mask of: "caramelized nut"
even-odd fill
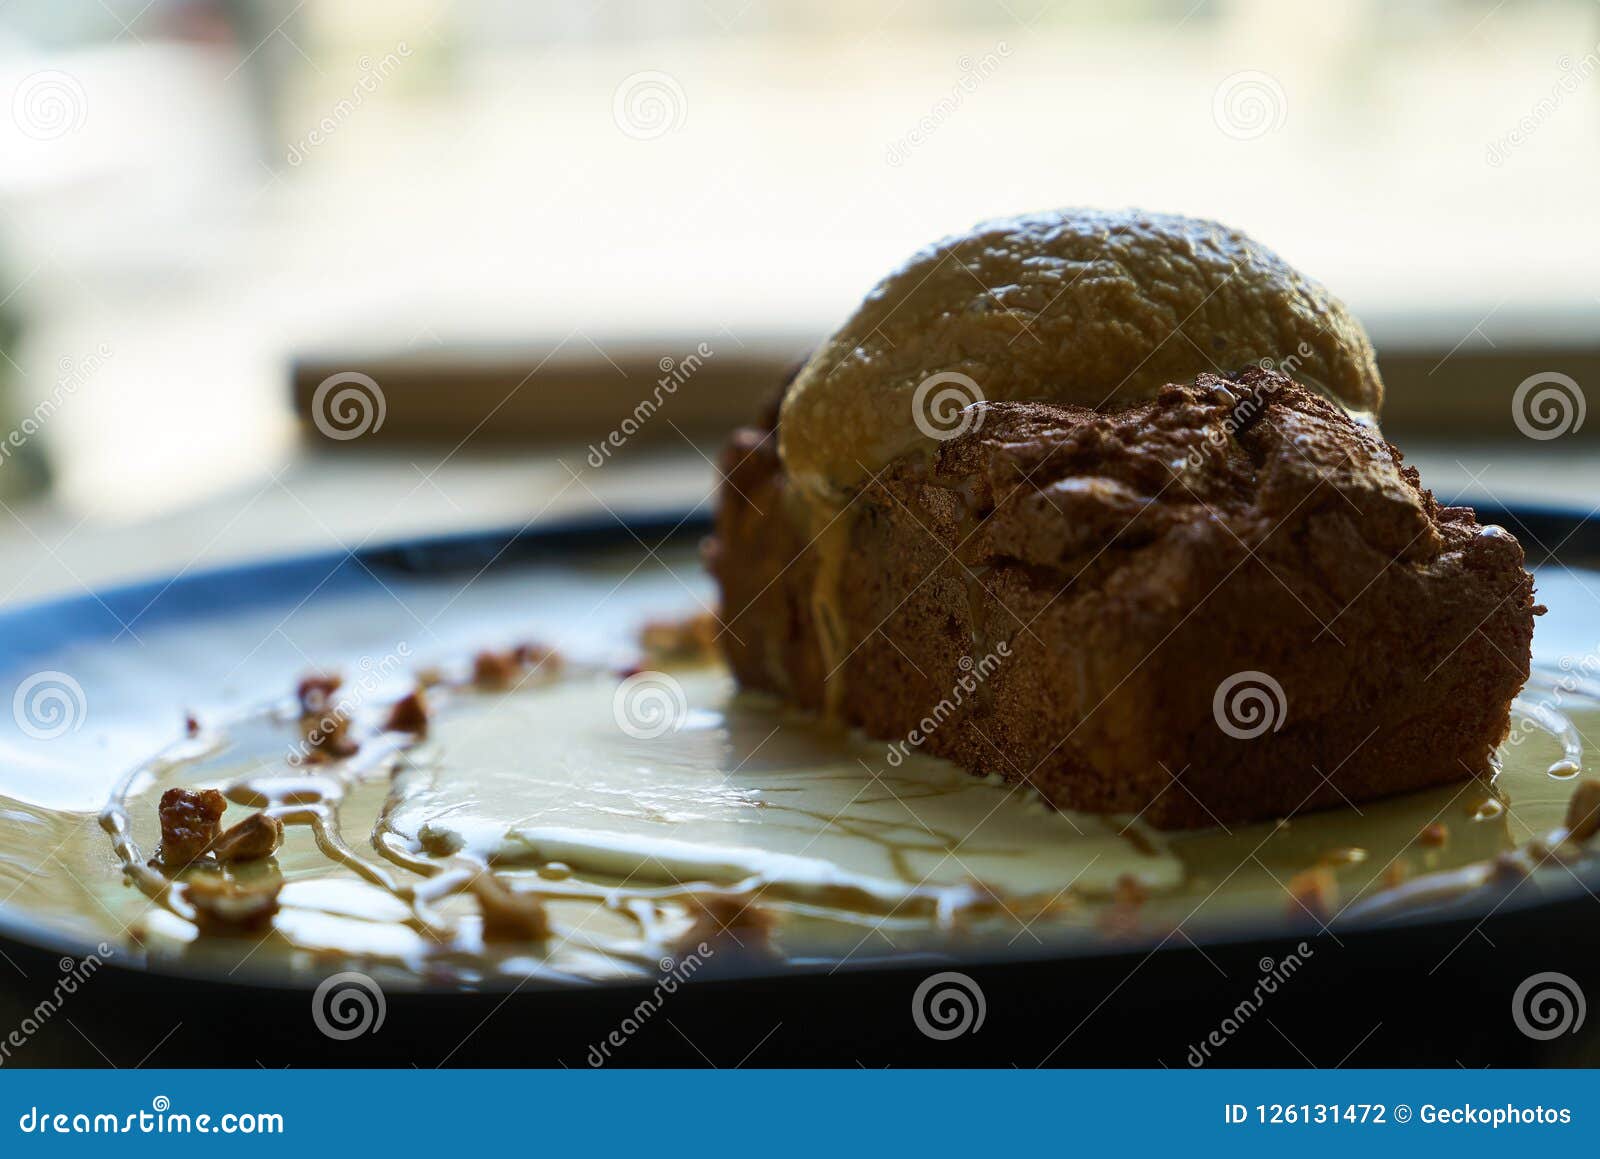
[[[283,883],[281,879],[258,885],[244,886],[223,877],[208,875],[188,881],[184,896],[195,911],[194,920],[199,929],[206,934],[236,935],[265,929],[279,909],[279,896]]]
[[[299,728],[306,751],[305,758],[309,763],[321,763],[354,755],[359,749],[358,744],[347,735],[350,722],[346,713],[334,700],[334,695],[342,685],[342,678],[336,675],[317,673],[301,678],[296,693],[300,709]]]
[[[299,723],[303,742],[306,748],[305,759],[310,763],[323,763],[352,756],[359,751],[358,743],[348,736],[350,719],[334,709],[320,717],[302,717]]]
[[[711,894],[690,899],[693,926],[675,943],[675,952],[682,957],[704,944],[716,952],[759,958],[773,958],[781,956],[771,938],[777,926],[775,916],[753,899],[733,895]]]
[[[482,690],[506,690],[514,683],[519,667],[513,652],[480,651],[473,659],[473,683]]]
[[[713,613],[701,612],[682,618],[653,620],[646,623],[641,630],[639,639],[641,648],[655,661],[695,661],[711,659],[716,655],[716,640],[720,625],[717,617]]]
[[[302,678],[297,686],[296,695],[302,717],[318,717],[328,712],[333,702],[333,696],[343,684],[342,677],[328,673],[313,673]]]
[[[462,850],[464,843],[460,835],[444,828],[425,824],[418,833],[418,842],[423,852],[436,857],[452,856]]]
[[[515,891],[494,874],[484,873],[473,880],[471,889],[478,902],[482,919],[482,935],[485,942],[529,941],[544,941],[550,934],[548,915],[542,900],[535,894]]]
[[[474,657],[472,683],[485,690],[506,690],[517,684],[525,672],[551,677],[558,673],[565,662],[557,651],[543,644],[526,642],[506,651],[483,650]]]
[[[537,670],[541,669],[548,675],[554,675],[563,667],[564,659],[555,649],[537,642],[526,642],[514,647],[511,658],[519,665]]]
[[[220,819],[228,804],[222,793],[214,789],[196,790],[174,787],[162,793],[158,808],[162,835],[156,857],[161,864],[173,867],[185,865],[204,855],[221,834]]]
[[[1449,840],[1449,829],[1443,822],[1433,822],[1423,828],[1418,835],[1417,839],[1418,843],[1426,847],[1434,848],[1443,847]]]
[[[259,811],[228,829],[213,843],[212,850],[218,860],[226,863],[256,860],[271,855],[281,846],[285,828],[279,818]]]
[[[1289,915],[1295,919],[1309,913],[1321,924],[1330,920],[1336,911],[1338,899],[1338,884],[1334,873],[1326,867],[1317,867],[1294,875],[1288,883],[1287,888],[1290,896]]]
[[[1569,800],[1565,823],[1570,839],[1576,842],[1586,842],[1600,830],[1600,780],[1590,778],[1580,782],[1575,788]]]
[[[408,733],[419,737],[426,736],[429,719],[429,709],[424,691],[418,688],[393,704],[384,725],[386,731]]]

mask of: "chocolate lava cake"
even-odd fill
[[[1479,524],[1470,508],[1441,506],[1375,428],[1279,373],[1254,369],[1163,386],[1150,400],[1098,410],[1056,402],[988,401],[966,433],[894,460],[855,493],[846,508],[833,611],[844,646],[831,664],[820,646],[815,597],[821,555],[779,456],[778,406],[730,440],[708,564],[722,591],[724,652],[740,685],[834,717],[890,744],[948,758],[973,773],[1028,783],[1060,809],[1135,815],[1162,829],[1264,820],[1493,773],[1493,750],[1508,732],[1510,702],[1528,676],[1535,601],[1519,543],[1501,528]]]

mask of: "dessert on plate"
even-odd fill
[[[732,436],[708,562],[723,596],[722,647],[738,681],[873,735],[953,760],[972,772],[1030,784],[1060,809],[1133,814],[1160,828],[1189,828],[1265,819],[1491,774],[1514,697],[1528,677],[1535,602],[1519,543],[1502,528],[1479,525],[1471,509],[1440,505],[1375,426],[1383,391],[1369,340],[1340,302],[1255,242],[1214,222],[1162,215],[1063,211],[992,222],[923,250],[873,289],[855,315],[807,361],[760,420]]]
[[[581,551],[496,577],[441,575],[410,590],[458,607],[454,642],[415,668],[370,656],[275,686],[285,695],[224,716],[186,714],[176,743],[123,768],[97,817],[52,806],[0,808],[0,837],[22,852],[13,904],[126,949],[131,959],[215,974],[319,978],[343,963],[409,987],[625,981],[879,959],[978,946],[1000,953],[1028,934],[1064,953],[1239,930],[1241,922],[1397,921],[1422,911],[1495,907],[1526,885],[1562,887],[1593,866],[1600,782],[1584,778],[1583,735],[1600,721],[1600,688],[1583,673],[1529,672],[1533,587],[1514,538],[1432,498],[1375,426],[1383,388],[1361,327],[1326,292],[1247,239],[1207,222],[1133,214],[1056,213],[994,223],[925,251],[888,279],[730,446],[710,562],[723,608],[669,617],[697,563],[686,545],[670,560]],[[376,576],[368,599],[310,600],[306,638],[393,639],[393,591]],[[189,635],[195,655],[217,651],[217,625],[207,616]],[[510,645],[476,648],[486,625]]]

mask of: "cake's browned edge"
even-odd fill
[[[1492,751],[1508,732],[1510,702],[1527,678],[1535,603],[1520,544],[1504,530],[1479,526],[1471,509],[1441,506],[1383,437],[1281,375],[1256,370],[1166,387],[1157,400],[1108,413],[1045,403],[990,403],[976,428],[941,445],[929,460],[901,459],[859,493],[843,517],[851,530],[840,601],[853,647],[842,664],[845,721],[886,742],[886,760],[913,747],[1035,788],[1061,808],[1137,814],[1158,827],[1194,827],[1264,819],[1492,773]],[[810,612],[817,561],[778,458],[776,398],[756,425],[735,432],[721,458],[724,478],[706,560],[722,591],[724,652],[740,684],[818,711],[826,678]],[[1235,698],[1261,687],[1270,727],[1224,696],[1231,680]]]

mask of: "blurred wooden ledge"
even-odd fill
[[[587,342],[569,342],[555,348],[437,347],[408,352],[334,352],[301,356],[292,366],[293,403],[308,435],[315,440],[368,447],[405,445],[452,446],[470,437],[473,446],[599,444],[615,433],[627,445],[649,446],[718,441],[734,426],[749,419],[805,352],[804,343],[773,343],[730,350],[716,343],[684,338],[602,349]],[[359,393],[363,385],[348,378],[352,373],[368,375],[382,392],[382,423],[370,426],[359,438],[342,438],[354,425],[377,420],[355,392],[346,399],[347,413],[327,415],[344,385]],[[318,388],[332,381],[318,406]]]
[[[1551,388],[1568,399],[1569,410],[1551,410],[1547,422],[1533,422],[1533,428],[1547,432],[1561,427],[1560,439],[1592,441],[1600,436],[1600,336],[1594,345],[1547,344],[1466,350],[1379,347],[1379,365],[1387,388],[1381,423],[1385,434],[1403,447],[1409,439],[1514,440],[1527,446],[1528,438],[1513,416],[1518,386],[1535,376],[1562,375],[1578,385],[1576,395],[1562,385]],[[1592,421],[1580,421],[1591,401],[1598,408]],[[1537,398],[1538,387],[1527,398]]]
[[[790,339],[748,344],[731,351],[680,338],[602,350],[586,342],[567,342],[558,347],[434,347],[421,351],[331,352],[305,355],[292,366],[293,404],[313,442],[363,450],[404,445],[453,447],[467,439],[475,446],[599,445],[614,433],[627,445],[612,450],[691,443],[715,445],[735,426],[748,421],[806,350],[806,343]],[[1591,342],[1551,341],[1493,346],[1471,334],[1468,340],[1449,345],[1378,340],[1380,366],[1387,386],[1382,428],[1401,445],[1410,439],[1522,440],[1525,436],[1512,417],[1517,386],[1533,375],[1556,373],[1569,377],[1600,406],[1600,334]],[[367,374],[382,392],[382,423],[376,426],[377,412],[351,411],[344,422],[313,422],[316,391],[334,375]],[[1600,437],[1599,413],[1562,436],[1583,441]],[[339,438],[364,421],[368,426],[360,438]],[[324,397],[323,411],[338,394],[337,382]]]

